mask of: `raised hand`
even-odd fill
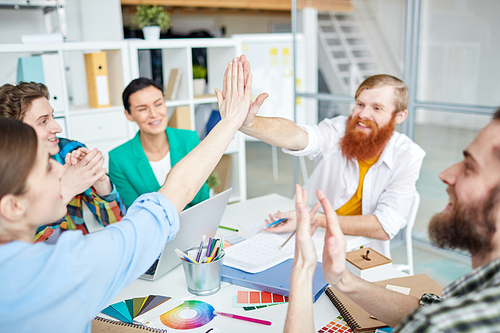
[[[345,265],[346,255],[346,243],[345,238],[340,227],[338,218],[329,201],[320,189],[317,192],[317,196],[320,201],[326,216],[326,230],[323,254],[323,270],[324,276],[327,282],[332,285],[337,285],[347,273]]]
[[[83,154],[79,154],[77,160],[78,160],[76,164],[68,163],[65,165],[66,169],[61,179],[62,194],[65,202],[68,203],[75,196],[83,192],[90,187],[93,186],[96,181],[105,177],[109,183],[109,179],[106,174],[106,170],[102,168],[104,161],[102,154],[98,149],[94,149],[83,156]],[[67,161],[72,159],[73,157],[68,154],[65,159]],[[101,195],[105,195],[110,193],[98,193]]]
[[[312,221],[319,208],[319,203],[315,204],[311,211],[307,211],[307,191],[297,184],[296,187],[296,208],[297,218],[296,241],[294,261],[294,266],[298,265],[307,270],[314,272],[317,262],[317,256],[315,247],[311,237],[319,226],[319,220]]]
[[[239,58],[234,58],[229,64],[225,72],[224,77],[223,86],[224,94],[218,89],[215,90],[217,96],[221,118],[223,119],[227,118],[236,122],[239,128],[241,127],[248,113],[251,102],[252,92],[251,88],[252,84],[252,74],[248,72],[245,80],[244,75],[243,65],[239,60]]]
[[[250,124],[252,120],[257,113],[260,107],[264,101],[269,95],[266,93],[262,93],[252,102],[250,104],[247,115],[242,125],[242,126],[246,126]],[[219,106],[219,110],[221,113],[221,117],[223,117],[223,112],[226,112],[222,108],[222,102],[225,98],[227,93],[226,85],[227,87],[227,80],[229,68],[229,64],[224,75],[223,84],[223,88],[222,92],[216,88],[215,90],[217,97]],[[235,58],[242,65],[244,81],[245,88],[247,85],[250,72],[250,65],[247,60],[245,54],[240,57]]]

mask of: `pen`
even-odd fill
[[[269,321],[262,320],[233,314],[226,313],[222,312],[215,311],[213,312],[215,315],[219,315],[235,319],[251,322],[259,324],[268,325],[268,326],[273,324]]]
[[[232,231],[237,232],[240,230],[224,226],[219,226],[219,228],[220,228]]]
[[[196,261],[200,262],[201,255],[203,251],[204,242],[206,237],[204,234],[202,237],[202,240],[199,247],[198,253],[196,259]]]
[[[186,254],[178,249],[175,249],[175,251],[180,258],[181,256],[181,259],[185,259],[186,261],[198,264],[198,262],[190,257]]]
[[[266,229],[272,227],[274,227],[282,224],[288,221],[288,218],[282,218],[284,219],[280,219],[275,221],[271,223],[265,227],[263,228]]]
[[[279,249],[281,250],[294,235],[295,235],[296,231],[296,229],[289,237],[281,246]]]

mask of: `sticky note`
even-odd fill
[[[386,289],[398,292],[402,294],[409,295],[411,288],[409,288],[398,286],[390,285],[386,285]]]

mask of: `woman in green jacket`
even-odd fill
[[[196,131],[184,130],[167,127],[167,111],[161,85],[155,81],[145,78],[139,78],[132,81],[125,89],[122,96],[125,109],[125,115],[129,121],[135,122],[138,126],[139,130],[134,138],[112,150],[109,154],[109,176],[116,186],[127,208],[142,194],[157,191],[164,182],[167,175],[171,168],[194,148],[198,145],[199,139]],[[205,183],[187,208],[209,198],[209,188]]]

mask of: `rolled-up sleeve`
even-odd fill
[[[291,150],[283,148],[282,152],[295,156],[306,156],[312,160],[322,156],[327,152],[333,152],[338,151],[339,147],[338,145],[340,138],[345,134],[345,123],[346,117],[341,116],[331,119],[325,119],[317,125],[299,125],[299,127],[306,131],[308,135],[308,144],[303,150]]]

